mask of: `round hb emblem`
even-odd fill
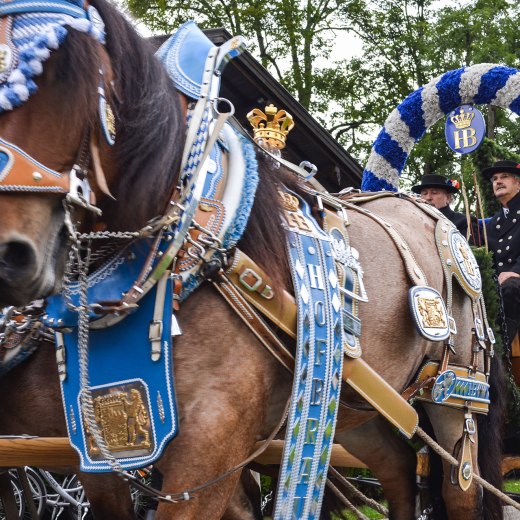
[[[453,392],[454,388],[455,388],[456,376],[455,372],[451,370],[446,370],[439,375],[436,380],[431,393],[433,401],[437,403],[441,403],[447,400]]]

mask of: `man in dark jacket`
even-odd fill
[[[421,180],[421,184],[411,187],[413,192],[419,194],[421,198],[437,209],[447,218],[452,221],[463,236],[467,238],[467,230],[468,228],[466,215],[453,211],[450,207],[454,194],[458,193],[459,189],[459,185],[458,181],[448,179],[442,175],[434,174],[425,174]],[[476,245],[479,241],[478,225],[475,217],[472,217],[472,231],[469,244]]]
[[[508,332],[511,341],[520,327],[520,171],[520,163],[512,161],[498,161],[492,166],[482,171],[483,177],[492,181],[494,194],[502,206],[486,225],[489,246],[494,255],[494,261],[499,283],[501,286]]]

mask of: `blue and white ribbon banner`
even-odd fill
[[[398,191],[399,178],[414,144],[423,136],[427,129],[444,116],[464,104],[487,104],[509,109],[515,113],[520,115],[520,70],[495,64],[480,64],[449,71],[413,92],[390,114],[374,143],[363,174],[362,189],[366,191],[379,191],[383,190]]]
[[[291,268],[298,309],[297,350],[294,380],[282,463],[280,473],[276,505],[273,518],[277,520],[297,519],[302,520],[319,518],[338,410],[343,353],[343,329],[341,315],[341,302],[338,279],[336,274],[330,237],[317,226],[306,203],[294,195],[286,194],[295,203],[293,211],[286,211]]]

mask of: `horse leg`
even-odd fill
[[[261,490],[259,484],[255,479],[249,469],[244,469],[241,474],[240,479],[235,489],[222,520],[262,520],[261,503]]]
[[[389,505],[390,520],[410,520],[415,518],[416,480],[416,455],[414,451],[402,438],[395,434],[387,421],[379,415],[372,419],[350,430],[337,433],[335,437],[336,442],[341,443],[345,449],[367,465],[381,484]]]
[[[47,437],[66,437],[67,435],[55,358],[54,346],[49,343],[43,343],[28,359],[0,378],[0,393],[3,397],[0,401],[0,435],[15,435],[26,434]],[[128,485],[116,476],[108,474],[92,474],[82,473],[81,478],[95,520],[130,520],[135,518],[133,511]],[[70,473],[78,472],[78,468],[66,468]]]
[[[482,488],[474,482],[465,493],[457,483],[452,484],[450,478],[452,466],[443,459],[442,464],[444,476],[442,487],[442,493],[447,515],[450,520],[462,519],[469,520],[482,518]],[[464,424],[464,417],[462,411],[438,405],[425,404],[424,407],[428,415],[436,437],[436,441],[449,453],[453,453],[456,444],[462,436]],[[474,433],[475,443],[471,445],[471,451],[474,473],[479,475],[478,460],[478,433]]]
[[[208,286],[203,286],[184,303],[179,314],[179,322],[184,334],[176,339],[174,347],[174,368],[179,411],[179,434],[168,446],[157,466],[163,477],[162,492],[177,493],[192,489],[216,478],[246,459],[254,449],[255,442],[268,436],[268,406],[276,397],[283,393],[282,408],[289,394],[289,386],[284,386],[281,369],[224,301]],[[176,504],[160,503],[155,520],[175,518],[176,520],[221,519],[235,489],[240,473],[238,472],[205,488],[196,494],[196,499]],[[281,409],[272,426],[279,420]],[[208,318],[208,308],[212,314]]]
[[[79,473],[78,475],[90,504],[92,515],[95,520],[112,520],[116,518],[119,520],[135,520],[135,515],[128,484],[119,477],[114,474],[106,473],[101,474],[87,473]]]

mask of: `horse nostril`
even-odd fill
[[[21,278],[25,278],[29,272],[35,268],[36,262],[36,254],[33,245],[29,242],[18,240],[13,240],[0,244],[0,276],[10,282],[15,282]]]

